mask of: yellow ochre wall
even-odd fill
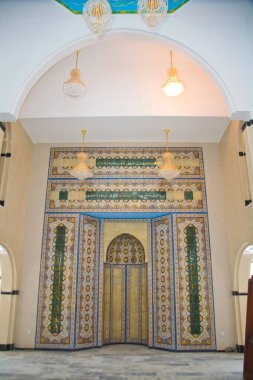
[[[245,248],[249,245],[253,245],[253,203],[246,207],[244,203],[245,200],[247,184],[243,175],[242,157],[239,157],[239,152],[242,148],[242,133],[241,128],[243,123],[236,121],[230,123],[219,145],[220,158],[225,197],[224,203],[226,214],[225,232],[227,237],[228,249],[229,254],[227,264],[229,268],[232,290],[243,292],[247,292],[247,280],[244,284],[244,288],[240,287],[241,282],[238,277],[241,257]],[[245,327],[246,309],[246,296],[234,297],[234,301],[236,313],[237,337],[237,344],[242,345],[244,342]],[[249,277],[249,272],[247,268],[243,271],[241,267],[240,276]],[[253,140],[250,145],[253,147]]]
[[[23,254],[24,231],[26,220],[26,211],[28,191],[29,181],[30,180],[33,145],[30,139],[18,122],[11,125],[11,151],[10,163],[8,173],[6,198],[4,199],[5,203],[4,207],[0,207],[0,243],[4,246],[8,253],[12,267],[12,282],[5,291],[19,290],[21,269]],[[1,316],[0,331],[0,344],[4,345],[13,343],[12,325],[14,316],[15,300],[20,296],[1,295],[1,308],[0,312]],[[2,272],[9,269],[3,265]],[[25,269],[30,271],[30,266]]]

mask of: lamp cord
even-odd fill
[[[82,144],[82,148],[84,154],[85,143],[85,141],[84,137],[85,139],[86,129],[83,129],[82,132],[82,141],[83,139]]]
[[[166,137],[166,151],[169,152],[168,142],[168,138],[169,130],[167,129],[164,130]]]
[[[78,64],[79,52],[81,51],[78,51],[80,50],[76,51],[76,68],[78,68]]]
[[[170,48],[170,58],[171,68],[173,68],[173,64],[172,55],[172,51]]]

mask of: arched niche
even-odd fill
[[[144,248],[141,242],[134,236],[130,234],[125,233],[120,235],[113,239],[109,245],[107,250],[106,261],[112,264],[141,264],[145,262],[145,253]]]
[[[0,277],[1,275],[0,284],[0,327],[1,325],[0,334],[0,346],[4,349],[9,350],[13,348],[13,332],[14,324],[15,304],[17,292],[16,287],[16,276],[15,265],[13,257],[10,250],[4,245],[0,243]]]
[[[245,340],[246,315],[247,303],[248,279],[249,279],[253,269],[253,245],[248,243],[243,245],[241,249],[238,253],[235,264],[234,273],[234,288],[235,304],[236,314],[237,336],[239,351],[241,346],[244,346]]]

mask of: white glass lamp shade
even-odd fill
[[[153,28],[157,27],[159,25],[166,15],[168,10],[168,1],[166,0],[138,0],[138,4],[137,6],[139,15],[140,15],[144,22],[148,27]]]
[[[165,152],[163,156],[163,160],[160,164],[159,162],[159,168],[158,173],[159,177],[165,178],[166,180],[170,180],[178,176],[180,173],[178,169],[174,164],[173,161],[173,157],[172,153],[168,152]]]
[[[68,95],[74,97],[79,97],[84,96],[85,92],[85,84],[81,81],[80,76],[80,70],[77,68],[73,68],[75,69],[72,69],[70,74],[71,76],[72,77],[68,80],[64,82],[63,87],[63,92]]]
[[[163,90],[166,95],[169,96],[175,97],[178,96],[183,93],[185,89],[184,84],[178,77],[177,72],[178,71],[174,68],[171,68],[168,70],[169,78],[164,84],[162,87]]]
[[[73,169],[68,172],[74,177],[83,180],[89,178],[93,176],[93,174],[92,172],[88,166],[87,154],[83,152],[82,152],[78,154],[78,164],[73,167]]]
[[[105,30],[107,26],[111,20],[112,14],[111,6],[107,0],[89,0],[84,4],[83,11],[83,16],[90,30],[96,33],[100,33]]]

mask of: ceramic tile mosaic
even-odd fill
[[[84,348],[98,346],[98,336],[97,332],[99,321],[99,295],[99,278],[98,274],[100,270],[99,238],[99,222],[97,219],[81,216],[80,236],[78,270],[77,304],[76,336],[76,348]]]
[[[116,148],[92,148],[86,147],[85,150],[88,156],[89,165],[95,177],[100,178],[138,178],[153,177],[157,178],[158,174],[158,170],[155,163],[160,161],[166,148],[135,147],[131,148],[127,147]],[[189,148],[171,147],[170,150],[174,155],[174,161],[180,171],[180,177],[193,178],[203,178],[204,174],[202,148],[194,147]],[[77,162],[77,156],[83,148],[52,148],[50,158],[49,178],[67,178],[71,177],[69,172]]]
[[[45,216],[40,278],[40,288],[38,306],[38,312],[36,342],[36,347],[51,348],[74,348],[74,339],[76,291],[76,264],[78,244],[78,215],[68,214],[50,214]]]
[[[81,181],[70,177],[69,171],[77,161],[78,148],[51,148],[44,226],[39,293],[36,341],[36,348],[75,349],[100,346],[104,344],[122,342],[137,342],[168,350],[215,350],[215,333],[212,286],[212,277],[203,158],[201,148],[172,148],[181,177],[168,182],[158,178],[155,164],[164,152],[164,148],[87,148],[89,163],[96,178]],[[139,239],[123,231],[117,236],[107,231],[105,248],[105,225],[103,220],[85,215],[85,213],[119,213],[119,219],[110,219],[110,228],[121,223],[130,223],[138,229],[138,223],[146,223],[147,227],[139,229]],[[131,219],[131,213],[136,218],[137,212],[148,213],[148,219]],[[152,212],[167,213],[162,217],[152,219]],[[104,254],[109,245],[109,253]],[[111,264],[105,264],[106,258]]]
[[[210,254],[208,224],[207,215],[199,214],[191,215],[187,214],[173,215],[174,243],[175,269],[176,322],[177,322],[177,348],[182,350],[216,349],[215,336],[214,316],[213,301],[211,259]]]
[[[206,211],[206,201],[205,184],[204,180],[174,180],[169,182],[165,180],[151,180],[146,179],[138,180],[88,180],[84,181],[76,180],[49,180],[48,185],[47,198],[46,207],[47,211],[61,211],[67,212],[71,211],[82,212],[115,212],[172,211]]]
[[[153,345],[158,348],[171,349],[175,348],[174,316],[174,296],[173,273],[172,239],[171,219],[168,215],[167,217],[156,218],[152,220],[153,254],[153,285],[152,285],[154,294],[153,303],[154,324],[153,328],[154,338]]]

